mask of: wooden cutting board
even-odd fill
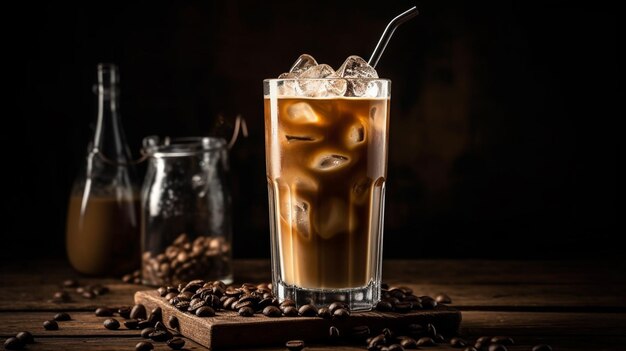
[[[181,334],[210,349],[233,347],[276,345],[284,345],[286,341],[297,339],[307,342],[318,342],[323,343],[328,340],[329,326],[335,326],[343,333],[348,333],[353,326],[367,325],[373,333],[379,333],[385,327],[397,330],[411,323],[424,324],[431,323],[435,325],[439,333],[446,335],[455,333],[458,329],[461,321],[461,313],[456,309],[442,305],[432,310],[414,311],[402,314],[389,312],[385,313],[376,311],[362,312],[353,312],[350,317],[343,320],[329,320],[316,317],[282,317],[270,318],[258,313],[251,317],[242,317],[233,311],[218,311],[215,317],[198,317],[192,314],[180,311],[172,306],[154,290],[148,291],[139,291],[135,293],[135,303],[144,305],[149,311],[156,307],[162,307],[163,320],[168,327],[167,322],[172,315],[177,317],[180,325],[179,330]]]

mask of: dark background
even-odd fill
[[[583,6],[567,1],[528,2],[522,1],[472,2],[433,1],[416,3],[422,14],[398,29],[378,66],[379,76],[393,80],[384,255],[389,258],[445,257],[450,258],[491,257],[499,258],[604,257],[622,253],[612,242],[624,228],[617,220],[618,175],[617,171],[622,64],[617,55],[617,11],[612,5],[594,2]],[[12,61],[4,67],[6,95],[2,126],[3,162],[2,256],[63,256],[66,208],[70,187],[84,157],[95,114],[95,100],[91,91],[97,62],[110,61],[120,65],[122,84],[121,110],[128,143],[137,155],[142,137],[152,134],[178,136],[209,134],[219,114],[230,118],[241,112],[248,122],[251,137],[240,142],[231,153],[236,257],[270,257],[263,137],[262,79],[275,77],[289,68],[300,53],[308,53],[336,68],[351,53],[368,58],[388,20],[414,4],[408,1],[366,3],[325,1],[280,3],[229,1],[182,1],[168,4],[140,3],[27,4],[4,13],[16,21],[3,45],[5,57]]]

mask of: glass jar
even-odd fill
[[[142,279],[144,284],[153,285],[175,284],[195,279],[214,280],[221,280],[227,283],[232,282],[232,244],[231,201],[228,179],[228,149],[225,139],[210,137],[195,137],[171,139],[167,138],[161,141],[159,137],[151,136],[144,139],[143,144],[148,160],[148,167],[141,194],[142,222]]]

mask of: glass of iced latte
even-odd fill
[[[289,72],[280,75],[278,79],[264,80],[265,139],[266,143],[266,167],[270,207],[273,288],[279,299],[293,299],[298,306],[311,303],[319,307],[338,301],[344,302],[353,310],[369,310],[379,300],[380,292],[385,186],[387,160],[390,81],[378,78],[376,71],[358,56],[350,56],[337,71],[324,64],[318,64],[310,55],[301,55]]]

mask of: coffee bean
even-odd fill
[[[514,340],[510,337],[504,336],[495,336],[490,339],[491,343],[495,344],[508,345],[512,345],[514,344]]]
[[[165,299],[169,301],[170,300],[176,297],[179,294],[176,292],[168,292],[164,297]]]
[[[400,300],[403,300],[405,297],[405,293],[401,290],[396,288],[392,288],[394,289],[389,290],[389,295]]]
[[[393,306],[387,301],[379,301],[376,305],[376,310],[383,312],[389,312],[393,310]]]
[[[328,307],[329,310],[331,314],[334,314],[335,310],[339,308],[343,308],[346,309],[348,308],[347,305],[342,302],[332,302]]]
[[[434,309],[437,305],[437,301],[431,297],[429,296],[421,296],[420,298],[422,307],[425,309]]]
[[[134,305],[130,313],[130,318],[133,319],[146,319],[147,317],[147,312],[145,306],[141,304]]]
[[[71,299],[70,295],[65,291],[58,291],[53,294],[52,301],[55,302],[59,303],[60,302],[69,302]]]
[[[238,314],[243,317],[251,317],[254,315],[254,311],[251,307],[247,306],[243,307],[238,310]]]
[[[172,315],[172,316],[169,317],[168,321],[168,325],[173,329],[179,329],[179,322],[177,317]]]
[[[162,311],[161,307],[157,307],[152,310],[151,311],[149,319],[150,320],[154,321],[155,323],[162,320]]]
[[[122,276],[122,282],[126,283],[128,284],[132,282],[133,278],[132,274],[126,274]]]
[[[476,342],[477,344],[480,343],[481,345],[480,347],[476,346],[475,347],[480,349],[482,346],[486,346],[490,344],[491,340],[492,337],[488,336],[482,336],[478,338]]]
[[[143,328],[141,332],[141,337],[145,338],[149,338],[149,335],[155,331],[156,330],[152,327],[146,327],[148,328]]]
[[[238,301],[232,304],[231,308],[234,310],[238,310],[241,308],[246,307],[250,307],[254,309],[256,307],[254,301],[250,300],[245,300],[243,301]]]
[[[180,301],[174,305],[175,307],[181,311],[185,311],[189,308],[190,304],[190,302],[188,301]]]
[[[143,329],[156,326],[155,325],[155,323],[149,320],[138,320],[138,327],[139,329]]]
[[[385,334],[381,334],[376,336],[371,339],[368,345],[368,349],[371,348],[384,345],[386,343],[386,339],[384,335]]]
[[[183,339],[176,337],[177,338],[173,338],[167,341],[167,344],[170,348],[175,350],[179,350],[183,348],[185,344],[185,342]]]
[[[299,351],[303,349],[305,345],[304,341],[300,340],[291,340],[286,343],[286,346],[289,351]]]
[[[406,349],[415,349],[417,348],[417,344],[415,339],[409,337],[405,337],[401,339],[400,344],[401,345]]]
[[[81,295],[82,297],[87,299],[91,299],[95,298],[96,295],[91,291],[84,291]]]
[[[282,313],[278,307],[271,305],[263,309],[262,313],[266,316],[271,317],[279,317],[283,314]]]
[[[136,344],[135,349],[137,351],[149,351],[154,349],[154,347],[152,343],[143,341]]]
[[[237,302],[237,298],[235,297],[228,297],[222,304],[224,309],[232,309],[232,305],[236,303]]]
[[[72,279],[68,279],[64,281],[62,285],[67,288],[74,288],[78,286],[78,282],[76,280]]]
[[[310,304],[306,304],[306,305],[301,306],[298,311],[300,316],[308,317],[312,317],[316,316],[317,312],[317,310],[314,306]],[[329,311],[334,312],[334,311],[329,305]]]
[[[451,298],[446,294],[444,293],[440,293],[435,297],[435,301],[438,303],[445,304],[451,304],[452,302]]]
[[[421,336],[425,336],[427,333],[427,327],[426,329],[423,325],[417,324],[409,324],[407,327],[408,334],[415,337]]]
[[[549,345],[545,344],[541,344],[539,345],[535,345],[532,349],[532,351],[552,351],[552,347]]]
[[[107,308],[106,308],[100,307],[102,308],[97,308],[95,311],[95,315],[99,317],[106,317],[113,316],[113,311]]]
[[[117,310],[117,312],[121,318],[129,319],[130,318],[131,308],[129,307],[122,307]]]
[[[508,349],[506,347],[506,346],[499,344],[491,344],[488,349],[490,351],[508,351]]]
[[[290,317],[296,317],[299,315],[298,310],[295,306],[286,306],[282,311],[285,316]],[[330,318],[330,313],[329,316]]]
[[[109,292],[110,290],[108,287],[100,285],[95,285],[92,290],[95,295],[100,296],[105,294]]]
[[[342,308],[339,308],[335,310],[332,317],[334,318],[332,319],[344,319],[350,316],[350,312],[346,309]]]
[[[399,344],[392,344],[387,347],[387,351],[404,351],[404,347],[403,347]]]
[[[395,333],[389,328],[384,328],[382,331],[382,333],[387,341],[395,339]]]
[[[17,334],[16,337],[17,338],[25,344],[30,344],[34,343],[34,338],[32,334],[28,331],[22,331]]]
[[[329,338],[332,340],[338,339],[340,337],[340,333],[339,329],[334,326],[331,326],[329,329]]]
[[[437,334],[432,338],[438,343],[445,343],[446,341],[445,337],[441,334]]]
[[[409,312],[412,308],[412,304],[409,302],[397,302],[399,303],[395,304],[395,311],[401,313],[405,313]]]
[[[159,342],[163,342],[172,338],[173,336],[169,331],[165,330],[156,330],[149,334],[149,338],[153,340]]]
[[[125,327],[132,330],[135,329],[137,329],[139,325],[139,321],[135,319],[128,319],[123,322]]]
[[[461,338],[455,337],[454,337],[450,340],[450,344],[452,347],[459,348],[466,347],[467,345],[467,341]]]
[[[104,327],[110,330],[115,330],[119,329],[120,325],[119,321],[115,320],[117,319],[109,318],[104,321]]]
[[[69,314],[64,312],[60,312],[60,313],[55,314],[53,318],[56,321],[67,321],[71,320],[71,318]]]
[[[44,329],[49,330],[59,330],[57,322],[53,320],[48,320],[44,322],[43,321],[43,325]]]
[[[4,343],[4,348],[8,350],[19,350],[23,349],[25,345],[24,344],[21,340],[16,337],[9,337]]]
[[[416,341],[417,346],[435,346],[436,344],[434,340],[430,337],[422,337]]]
[[[282,307],[292,306],[296,306],[295,302],[293,300],[289,299],[285,299],[280,303],[279,307],[284,308]]]
[[[480,351],[477,348],[469,346],[470,347],[467,347],[463,350],[466,351]]]
[[[195,311],[197,317],[210,317],[215,316],[215,312],[214,309],[208,306],[202,306]]]

